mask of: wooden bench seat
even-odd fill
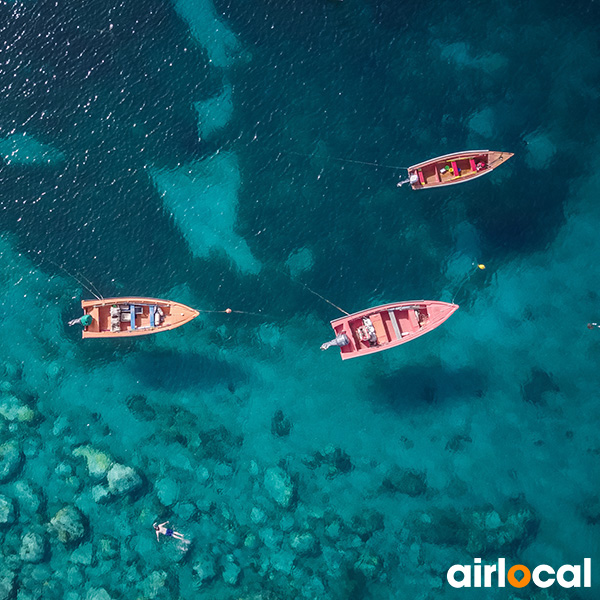
[[[376,313],[369,316],[374,327],[377,338],[377,342],[380,344],[386,343],[390,341],[384,324],[381,317],[380,313]]]
[[[419,320],[417,316],[414,308],[409,308],[405,310],[397,311],[398,319],[399,323],[402,333],[402,337],[416,333],[420,328]]]
[[[414,309],[408,309],[407,312],[408,319],[412,327],[416,330],[418,330],[420,326],[419,327],[419,322],[418,318]]]

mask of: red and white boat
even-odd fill
[[[132,297],[125,298],[112,298],[96,300],[85,300],[81,302],[84,313],[84,324],[90,321],[88,315],[92,317],[90,325],[85,325],[82,334],[82,338],[114,338],[138,336],[151,334],[176,328],[190,321],[199,315],[199,312],[180,303],[152,298]]]
[[[462,183],[489,173],[512,157],[514,153],[485,150],[474,150],[448,154],[419,163],[408,168],[409,179],[399,183],[410,183],[413,190],[422,189]]]
[[[339,346],[342,360],[379,352],[406,343],[436,328],[449,318],[459,307],[455,304],[438,301],[429,301],[421,300],[387,304],[365,310],[331,321],[331,325],[337,337],[322,345],[320,349],[325,350],[332,346]]]

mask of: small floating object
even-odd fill
[[[399,183],[410,183],[413,190],[445,186],[465,182],[489,173],[512,157],[514,153],[485,150],[474,150],[448,154],[419,163],[408,168],[408,180]]]
[[[449,318],[459,307],[458,305],[439,301],[429,301],[421,300],[388,304],[368,309],[331,321],[331,325],[336,335],[335,339],[322,345],[322,350],[338,345],[343,360],[386,350],[413,340],[436,328]]]
[[[82,334],[83,338],[104,338],[127,337],[146,335],[176,328],[190,321],[199,315],[199,312],[180,303],[152,298],[133,297],[129,298],[113,298],[90,300],[83,300],[81,304],[84,314],[80,324],[85,325]]]

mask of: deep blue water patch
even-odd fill
[[[163,389],[173,393],[186,388],[198,388],[207,391],[216,386],[235,386],[235,382],[247,379],[236,367],[224,361],[220,361],[197,354],[155,350],[145,352],[138,350],[135,355],[133,366],[135,372],[144,382],[147,387]]]

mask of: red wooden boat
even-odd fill
[[[91,315],[92,319],[91,323],[83,328],[82,338],[107,338],[126,337],[146,335],[176,328],[190,321],[199,315],[198,311],[176,302],[151,298],[132,297],[130,298],[112,298],[97,300],[85,300],[81,302],[84,315]]]
[[[412,189],[422,189],[462,183],[489,173],[512,157],[513,153],[484,150],[476,150],[455,153],[437,157],[409,167],[408,171],[409,179],[401,183],[410,182]]]
[[[340,346],[341,359],[348,359],[385,350],[410,341],[434,329],[445,321],[458,309],[458,305],[437,301],[420,300],[388,304],[365,310],[331,321],[336,338],[322,345],[320,349],[325,350],[332,346]]]

